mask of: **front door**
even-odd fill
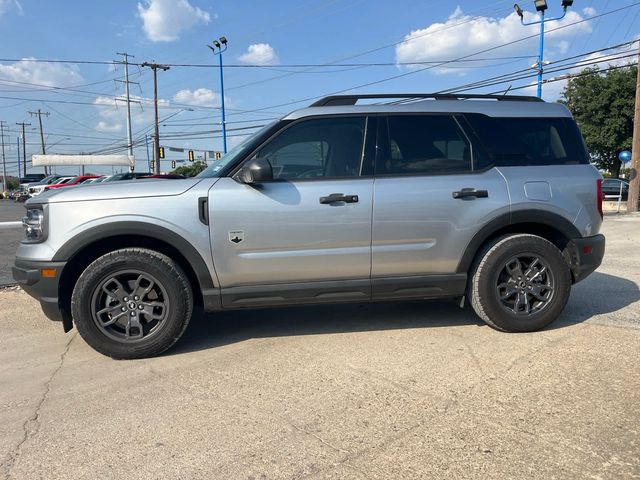
[[[342,299],[369,299],[370,293],[371,237],[373,178],[361,176],[367,119],[361,115],[303,120],[288,126],[259,149],[256,155],[270,161],[274,174],[274,181],[255,185],[244,184],[233,178],[223,178],[211,188],[209,202],[212,250],[216,272],[222,288],[223,306],[248,306],[315,301],[334,301]]]

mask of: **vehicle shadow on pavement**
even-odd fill
[[[484,325],[468,308],[460,309],[454,301],[406,301],[390,303],[323,305],[283,308],[240,310],[215,313],[205,313],[197,309],[186,332],[176,346],[168,351],[166,355],[178,354],[206,349],[244,341],[253,338],[326,334],[420,328],[444,327],[466,325]]]
[[[185,334],[175,346],[164,355],[181,354],[240,342],[253,338],[393,330],[400,329],[445,327],[468,325],[485,326],[468,305],[460,309],[455,301],[426,301],[387,302],[383,303],[329,305],[283,308],[239,310],[215,313],[205,313],[197,309]],[[581,323],[597,315],[612,313],[640,300],[640,291],[634,282],[619,277],[596,272],[584,281],[574,286],[570,299],[565,310],[559,319],[546,329],[562,328]]]

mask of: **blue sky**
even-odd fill
[[[135,55],[134,62],[153,61],[175,65],[159,74],[160,119],[171,117],[161,124],[161,145],[204,150],[221,150],[218,69],[211,67],[182,67],[175,64],[213,64],[218,60],[205,45],[223,34],[230,42],[225,57],[225,94],[230,145],[240,142],[255,127],[312,102],[311,98],[335,92],[432,92],[456,87],[487,78],[525,70],[537,60],[538,40],[534,38],[495,48],[538,32],[536,27],[523,28],[513,10],[513,0],[493,1],[398,0],[394,2],[371,0],[247,1],[209,2],[202,0],[157,0],[93,2],[82,1],[0,0],[0,118],[9,124],[7,155],[10,174],[16,174],[16,121],[33,123],[27,130],[27,155],[40,152],[37,119],[27,113],[39,109],[51,113],[43,119],[49,153],[77,153],[124,149],[126,138],[123,103],[114,100],[123,94],[123,67],[118,64],[85,64],[34,62],[33,60],[118,61],[117,51]],[[586,19],[637,3],[631,0],[576,0],[565,19],[548,24],[549,29],[564,27],[548,33],[545,60],[554,62],[635,38],[640,20],[640,4],[590,20]],[[152,75],[148,69],[131,66],[131,94],[142,103],[132,105],[134,139],[138,170],[146,169],[145,133],[152,133]],[[634,60],[620,57],[633,51],[613,50],[574,59],[555,68],[592,58],[603,66]],[[534,79],[527,78],[469,91],[479,93],[529,85]],[[564,81],[545,84],[545,99],[556,100],[561,92]],[[548,16],[561,15],[560,0],[549,0]],[[583,66],[548,74],[547,79],[582,70]],[[533,11],[533,0],[520,0],[524,10]],[[187,154],[170,152],[167,159],[183,160]],[[442,65],[423,63],[461,59],[467,59]],[[513,93],[534,94],[533,86]],[[100,174],[112,170],[107,167],[92,169]],[[301,63],[325,66],[301,68]],[[171,170],[167,161],[162,170]]]

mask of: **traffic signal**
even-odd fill
[[[176,167],[176,161],[174,160],[172,160],[171,164],[173,169],[177,168]]]
[[[164,147],[159,147],[159,157],[160,159],[164,159],[165,157],[165,151]]]
[[[221,156],[221,152],[217,152],[219,151],[215,152],[215,160],[220,160]]]
[[[155,162],[156,161],[152,160],[150,162],[150,170],[153,171],[155,170]]]
[[[189,150],[188,153],[188,157],[189,161],[194,161],[194,152],[193,150]]]

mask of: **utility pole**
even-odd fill
[[[634,118],[634,123],[632,147],[632,159],[630,175],[630,182],[628,195],[627,212],[637,212],[640,199],[640,49],[639,51],[638,64],[639,70],[637,75],[636,90]]]
[[[117,55],[121,55],[125,59],[121,62],[117,62],[124,64],[125,72],[125,80],[115,80],[125,84],[125,99],[127,107],[127,126],[128,152],[129,156],[133,156],[133,149],[132,130],[130,103],[131,104],[129,85],[131,83],[137,83],[129,81],[128,66],[129,65],[128,58],[135,58],[134,56],[124,52],[123,53],[117,52]],[[129,169],[133,172],[135,168],[135,164]],[[115,101],[119,100],[117,97]],[[136,101],[135,103],[141,103]]]
[[[150,68],[153,70],[154,90],[154,140],[155,138],[154,147],[154,155],[156,174],[160,174],[161,170],[160,165],[160,140],[159,135],[158,112],[157,78],[157,68],[165,71],[171,68],[167,65],[158,64],[156,63],[144,62],[141,66]]]
[[[7,176],[6,167],[5,152],[4,133],[5,121],[0,121],[0,136],[2,148],[2,152],[3,174],[3,188],[1,193],[7,191]]]
[[[28,112],[29,114],[33,116],[37,115],[38,116],[40,131],[41,140],[42,154],[44,155],[46,154],[44,136],[43,132],[42,119],[42,115],[50,116],[50,112],[42,112],[39,108],[37,112]],[[49,174],[48,173],[46,165],[44,168],[45,175]]]
[[[222,123],[223,145],[223,150],[226,155],[227,151],[227,146],[226,125],[225,114],[224,91],[223,62],[222,64],[222,53],[227,50],[228,44],[226,37],[222,36],[218,40],[214,40],[211,45],[206,46],[211,49],[214,54],[218,56],[219,60],[220,88],[221,86],[221,107]]]
[[[16,125],[18,125],[22,126],[22,137],[23,169],[23,177],[26,177],[27,173],[26,158],[26,138],[25,127],[27,126],[31,126],[31,124],[29,123],[20,122],[16,122]]]

